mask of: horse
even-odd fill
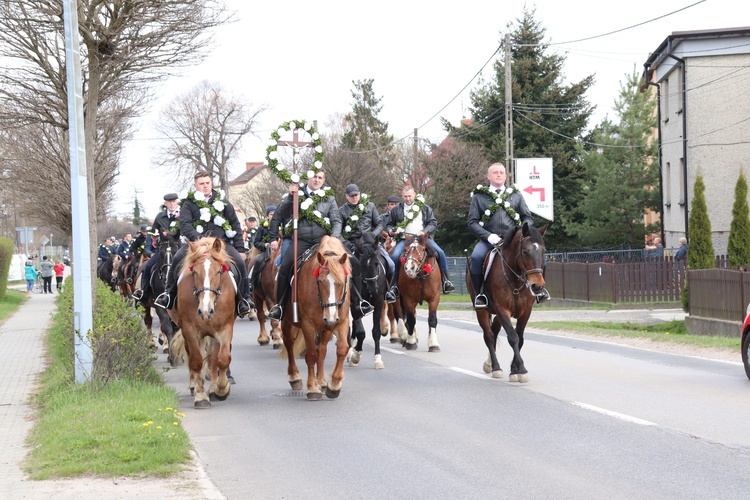
[[[543,271],[545,248],[543,239],[547,226],[537,229],[525,222],[522,227],[514,227],[504,236],[501,250],[493,249],[485,261],[485,268],[489,262],[484,288],[489,307],[475,311],[478,322],[482,329],[485,343],[490,355],[483,365],[484,372],[495,378],[502,378],[503,372],[499,365],[496,354],[497,338],[501,327],[505,330],[508,342],[513,351],[509,381],[514,382],[525,383],[529,381],[528,373],[520,353],[524,340],[523,334],[536,299],[535,292],[545,286]],[[466,275],[467,286],[473,303],[476,294],[468,271]],[[512,317],[517,319],[515,329],[511,321]],[[495,254],[495,258],[490,262],[491,254]]]
[[[400,294],[399,306],[394,308],[394,314],[398,324],[398,331],[401,344],[408,350],[415,350],[417,346],[417,338],[415,334],[416,314],[416,306],[426,301],[428,305],[428,323],[429,327],[428,346],[428,352],[439,352],[440,348],[436,337],[437,311],[441,295],[441,273],[435,252],[428,248],[429,233],[425,233],[421,235],[407,235],[401,261],[402,268],[399,277],[398,283]]]
[[[333,399],[338,397],[342,386],[344,361],[349,349],[348,340],[350,300],[350,266],[347,253],[339,239],[324,235],[313,257],[302,265],[297,274],[297,294],[299,314],[294,314],[290,297],[281,324],[284,347],[281,354],[288,359],[288,380],[293,390],[302,390],[302,380],[294,358],[304,350],[308,371],[306,396],[308,400],[321,400],[324,388],[326,397]],[[334,333],[336,337],[336,361],[329,384],[326,380],[324,369],[327,346]]]
[[[151,332],[153,323],[152,308],[155,310],[160,324],[160,332],[159,343],[163,345],[164,352],[168,353],[168,360],[171,366],[175,367],[182,363],[173,347],[173,340],[175,331],[170,317],[165,309],[154,305],[155,298],[166,290],[166,282],[173,258],[180,246],[179,237],[172,233],[168,233],[164,236],[160,236],[158,259],[149,280],[151,289],[148,301],[144,306],[144,322],[149,332]],[[142,283],[141,289],[146,285]]]
[[[228,371],[231,360],[231,345],[236,317],[235,298],[237,292],[235,280],[230,271],[231,258],[226,251],[222,240],[207,236],[195,242],[188,242],[189,248],[178,271],[177,301],[173,309],[169,310],[169,317],[180,327],[188,360],[191,392],[194,396],[194,407],[198,409],[211,408],[210,396],[222,401],[229,397],[230,387]],[[207,375],[211,382],[207,395],[205,390],[202,371],[205,362],[207,366]]]
[[[119,268],[121,264],[121,258],[117,253],[112,253],[107,260],[102,262],[98,267],[97,272],[99,278],[110,287],[113,292],[117,289],[119,280]]]
[[[401,341],[397,332],[397,326],[394,311],[397,306],[396,304],[389,304],[385,303],[384,310],[388,313],[381,316],[380,327],[383,335],[390,334],[390,343],[400,343]],[[385,248],[389,255],[392,255],[396,242],[394,238],[389,235],[386,231],[382,231],[381,236],[382,236],[383,246]]]
[[[363,298],[374,305],[372,336],[375,345],[374,364],[375,369],[384,369],[380,350],[380,337],[386,335],[389,330],[381,331],[381,325],[386,305],[385,294],[388,288],[385,265],[382,261],[377,242],[371,232],[366,232],[355,243],[360,255],[361,273],[364,285],[362,291]],[[356,337],[356,344],[351,349],[348,356],[350,366],[358,366],[365,338],[364,330],[361,325],[361,319],[354,323],[359,323],[359,327],[353,327],[352,332]]]
[[[257,339],[258,345],[268,345],[271,339],[273,340],[273,349],[279,349],[282,345],[282,338],[280,324],[278,320],[270,319],[271,331],[270,339],[265,325],[266,317],[266,311],[271,309],[276,302],[276,282],[275,278],[278,268],[276,261],[280,253],[280,244],[275,251],[271,251],[269,259],[265,263],[263,268],[257,278],[257,283],[253,290],[253,301],[256,305],[257,318],[259,325],[259,334]],[[254,265],[261,265],[261,256],[254,260]]]

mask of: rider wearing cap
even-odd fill
[[[345,195],[347,202],[339,207],[342,223],[342,236],[345,240],[345,246],[358,267],[360,265],[356,251],[355,241],[360,239],[364,233],[369,232],[373,234],[376,245],[383,228],[383,223],[375,205],[369,201],[360,211],[361,195],[359,187],[355,184],[348,184],[345,189]],[[389,264],[386,271],[388,286],[392,285],[393,271],[393,263],[383,248],[379,245],[377,249],[381,250]],[[396,295],[388,289],[385,298],[388,303],[396,302]],[[359,283],[353,283],[361,292],[362,280],[360,273],[353,270],[353,281],[355,276],[359,276]],[[351,217],[353,212],[361,213],[361,215],[355,215],[356,219]]]
[[[149,234],[154,238],[156,244],[151,257],[144,266],[141,275],[141,288],[134,291],[132,295],[135,299],[147,304],[150,299],[151,286],[150,281],[152,271],[158,260],[159,253],[158,238],[166,236],[170,231],[179,237],[179,212],[178,195],[175,193],[169,193],[164,196],[164,203],[154,220],[153,228]]]

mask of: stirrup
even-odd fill
[[[267,314],[268,319],[280,320],[282,320],[281,319],[283,315],[283,309],[281,305],[277,304],[275,304]]]
[[[390,291],[397,300],[400,295],[400,293],[397,285],[392,285],[389,291]]]
[[[444,283],[443,284],[443,292],[444,294],[448,294],[454,291],[455,291],[455,287],[452,283],[451,281],[446,279]]]
[[[481,293],[477,295],[476,296],[474,300],[474,309],[477,310],[486,309],[488,306],[488,300],[486,295],[482,293]]]
[[[362,314],[362,318],[370,314],[374,311],[374,306],[366,300],[362,298],[358,306],[359,309]]]
[[[239,317],[243,317],[250,313],[252,309],[251,303],[247,299],[239,298],[237,305],[237,313]]]
[[[155,299],[154,304],[155,305],[164,309],[169,309],[170,304],[171,300],[168,292],[163,292]]]
[[[132,296],[135,299],[140,301],[143,297],[143,290],[141,289],[137,289],[133,291]]]
[[[396,302],[397,298],[390,289],[385,294],[385,299],[386,303],[391,304]]]
[[[542,288],[540,292],[535,296],[536,302],[536,304],[540,304],[551,299],[550,295],[546,288]]]

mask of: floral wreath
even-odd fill
[[[342,238],[347,241],[359,224],[361,216],[364,215],[367,210],[369,201],[369,194],[362,194],[360,200],[345,222],[342,232]]]
[[[180,200],[180,212],[182,212],[182,206],[187,199],[191,201],[200,209],[200,217],[192,222],[193,226],[199,234],[203,234],[205,230],[205,226],[208,222],[213,221],[214,225],[221,227],[228,238],[233,238],[237,233],[231,226],[230,222],[221,215],[227,205],[222,201],[225,197],[224,192],[220,189],[216,189],[218,197],[210,203],[195,197],[195,189],[191,188]]]
[[[318,203],[325,201],[330,197],[334,195],[332,188],[325,186],[313,192],[313,196],[302,199],[306,194],[300,190],[298,194],[299,210],[299,219],[305,219],[317,224],[325,229],[330,236],[332,229],[331,220],[327,217],[323,217],[321,212],[314,209]],[[290,220],[285,227],[284,231],[287,235],[292,233],[292,221]]]
[[[308,179],[313,177],[322,170],[322,164],[324,156],[321,137],[314,127],[309,122],[297,120],[293,120],[284,123],[276,130],[271,133],[272,143],[267,147],[266,154],[266,159],[268,167],[279,179],[288,184],[300,182],[300,176],[296,173],[290,173],[278,160],[278,153],[279,139],[284,132],[294,131],[296,129],[302,129],[311,136],[314,153],[314,158],[312,166],[306,173]]]
[[[475,194],[484,193],[496,201],[485,210],[479,223],[480,226],[484,226],[501,206],[511,218],[517,226],[521,225],[520,215],[510,206],[508,199],[512,193],[519,191],[515,185],[507,186],[502,194],[498,196],[497,193],[490,191],[489,187],[479,184],[471,193],[472,198]]]
[[[409,223],[421,212],[425,204],[425,197],[421,194],[417,194],[411,207],[408,208],[404,205],[404,219],[395,225],[396,237],[399,239],[404,237],[405,227]]]

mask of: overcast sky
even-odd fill
[[[375,94],[382,98],[381,120],[386,121],[395,138],[409,137],[418,126],[420,136],[438,143],[445,135],[440,125],[440,116],[456,124],[468,113],[470,91],[478,87],[479,75],[491,76],[493,55],[508,24],[522,17],[524,6],[536,9],[535,19],[545,27],[550,50],[566,56],[563,72],[567,84],[594,73],[596,81],[586,98],[598,108],[590,124],[597,124],[611,112],[622,82],[635,69],[640,73],[649,54],[674,31],[723,29],[750,25],[750,4],[725,0],[631,0],[627,2],[606,2],[599,0],[539,0],[535,2],[470,0],[447,4],[421,0],[366,2],[335,0],[305,2],[297,0],[267,1],[225,0],[238,21],[217,30],[214,51],[200,67],[188,68],[156,89],[158,99],[137,125],[135,138],[125,147],[115,212],[120,215],[131,214],[135,188],[149,218],[155,216],[165,192],[182,190],[170,177],[154,171],[151,152],[161,140],[151,127],[163,106],[204,79],[221,83],[226,90],[241,95],[254,106],[265,105],[269,108],[259,118],[259,139],[247,137],[240,156],[230,168],[233,178],[243,172],[246,162],[265,161],[265,150],[271,131],[290,119],[317,120],[322,133],[331,116],[351,110],[353,81],[373,78]]]

